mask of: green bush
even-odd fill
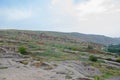
[[[92,55],[89,57],[90,62],[91,61],[96,62],[97,61],[97,57],[96,57]]]
[[[92,50],[93,48],[93,46],[88,45],[87,49]]]
[[[28,55],[27,54],[26,48],[22,46],[23,47],[19,47],[19,52],[24,55]]]
[[[99,76],[95,75],[97,76],[94,76],[94,80],[101,80]]]
[[[115,61],[118,62],[120,63],[120,57]]]

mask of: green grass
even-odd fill
[[[101,77],[105,79],[109,78],[113,76],[113,74],[109,73],[104,73]]]
[[[49,47],[49,49],[48,47],[45,51],[41,52],[34,53],[31,55],[37,57],[37,56],[41,57],[45,60],[78,60],[79,58],[80,57],[76,55],[72,55],[68,53],[63,52],[62,50],[58,49],[53,50],[53,49]]]
[[[94,76],[94,80],[101,80],[100,76],[96,76],[98,75]]]
[[[7,69],[9,67],[0,67],[0,69]]]
[[[102,72],[102,75],[97,76],[100,77],[100,80],[104,80],[104,79],[110,78],[114,76],[120,76],[120,69],[117,68],[112,68],[112,67],[105,66],[107,66],[98,62],[87,62],[89,65],[91,65],[97,68]],[[97,79],[96,79],[97,80]],[[99,79],[98,80],[99,80]]]
[[[117,57],[119,58],[115,61],[118,62],[120,63],[120,57]]]
[[[72,79],[72,76],[71,76],[67,74],[65,77],[67,79]]]
[[[103,73],[105,74],[99,75],[94,76],[94,80],[103,80],[113,77],[113,74],[107,73]]]

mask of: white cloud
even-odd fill
[[[31,17],[33,13],[32,12],[30,9],[25,9],[11,8],[2,8],[4,9],[0,9],[0,13],[1,11],[0,15],[8,20],[23,20]]]
[[[40,27],[42,24],[45,29],[52,30],[56,31],[56,30],[68,32],[77,32],[95,34],[102,34],[110,36],[120,36],[119,29],[120,31],[120,0],[80,0],[79,2],[75,3],[75,0],[50,0],[47,2],[51,1],[51,3],[46,4],[46,2],[41,5],[37,4],[39,3],[35,1],[35,2],[30,4],[23,8],[21,4],[21,6],[19,6],[8,8],[0,9],[0,19],[6,26],[10,24],[12,25],[10,26],[16,25],[23,26],[28,26],[28,27],[32,25],[38,27],[35,29],[44,29]],[[41,1],[39,0],[40,2],[41,4]],[[17,22],[14,22],[15,20]],[[12,20],[13,22],[11,22]],[[45,25],[49,25],[47,26]],[[49,26],[50,25],[50,28]]]
[[[120,36],[118,33],[119,33],[120,27],[119,28],[120,24],[119,22],[120,20],[120,4],[119,0],[89,0],[75,4],[74,4],[73,0],[52,0],[51,7],[51,11],[57,19],[61,19],[59,21],[60,24],[58,25],[63,26],[61,25],[65,26],[66,31],[70,31],[71,32],[75,31],[84,33],[97,34],[102,34],[110,36],[117,36],[117,35]],[[61,30],[59,26],[59,30],[63,31]]]
[[[86,14],[87,13],[98,13],[103,12],[107,9],[103,6],[102,5],[103,2],[104,4],[105,0],[90,0],[86,2],[79,5],[77,5],[77,10],[80,10],[82,13]]]
[[[83,2],[77,3],[79,4],[74,4],[74,2],[73,2],[74,0],[52,0],[51,4],[51,8],[55,11],[52,12],[55,12],[60,15],[60,14],[63,15],[79,16],[84,16],[92,14],[101,14],[106,12],[107,13],[115,11],[120,11],[120,7],[118,3],[117,5],[117,1],[119,0],[113,1],[115,0],[90,0]]]
[[[96,14],[100,13],[98,14],[102,13],[107,12],[107,13],[112,12],[118,9],[119,9],[118,6],[117,4],[116,6],[116,1],[112,0],[89,0],[89,1],[80,5],[78,5],[78,10],[79,10],[84,14],[94,14],[98,13]]]
[[[54,12],[55,15],[64,15],[62,16],[67,15],[74,15],[75,11],[74,12],[75,9],[74,8],[73,1],[71,0],[52,0],[50,7],[51,5],[50,9]]]

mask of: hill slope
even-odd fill
[[[35,79],[36,80],[64,80],[82,80],[92,80],[94,79],[107,80],[105,79],[112,80],[108,78],[114,77],[113,78],[115,77],[115,80],[119,80],[120,78],[120,65],[117,60],[120,58],[118,56],[104,51],[105,47],[105,46],[101,44],[97,44],[107,39],[109,40],[106,42],[109,42],[116,39],[114,39],[103,36],[81,34],[79,33],[66,33],[56,32],[40,31],[36,31],[16,30],[0,30],[0,64],[1,62],[0,68],[1,72],[0,73],[0,79],[15,80],[24,80],[26,79],[31,80]],[[15,74],[10,75],[10,72],[14,72]],[[23,48],[25,53],[21,52],[21,49],[23,52]],[[98,39],[98,43],[96,42]]]
[[[35,39],[35,40],[39,39],[44,40],[59,41],[63,42],[61,41],[66,42],[90,42],[102,44],[107,45],[112,44],[116,44],[120,43],[120,39],[118,38],[113,38],[100,35],[91,35],[87,34],[75,33],[66,33],[58,32],[42,31],[34,31],[18,30],[0,30],[0,37],[5,37],[14,39],[18,39],[31,40]]]
[[[120,43],[120,39],[118,38],[113,38],[101,35],[92,35],[86,34],[76,33],[72,33],[70,34],[76,37],[79,37],[79,39],[83,39],[85,41],[97,43],[106,45],[113,44],[119,44]]]

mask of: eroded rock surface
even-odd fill
[[[31,58],[27,58],[19,57],[19,58],[15,56],[11,54],[11,56],[13,56],[15,57],[1,57],[0,60],[0,80],[95,80],[92,78],[91,77],[96,75],[101,75],[102,73],[96,68],[92,66],[86,64],[80,61],[57,61],[47,62],[37,61]],[[114,78],[112,79],[112,78],[109,80],[115,80]],[[87,76],[92,76],[90,77]],[[7,53],[6,55],[8,55]]]
[[[41,63],[41,65],[36,67],[36,65],[32,65],[30,64],[37,63],[37,64],[40,62],[30,60],[30,59],[9,58],[0,58],[0,80],[93,80],[87,77],[82,73],[81,74],[80,70],[78,70],[75,68],[78,66],[79,67],[81,67],[81,65],[77,65],[76,67],[75,67],[75,66],[76,62],[74,61],[62,61],[56,62],[58,61],[54,62],[47,62]],[[21,63],[21,61],[25,61],[25,60],[29,62],[27,64]],[[71,66],[69,65],[73,65],[73,67]],[[82,64],[81,62],[80,64]]]

